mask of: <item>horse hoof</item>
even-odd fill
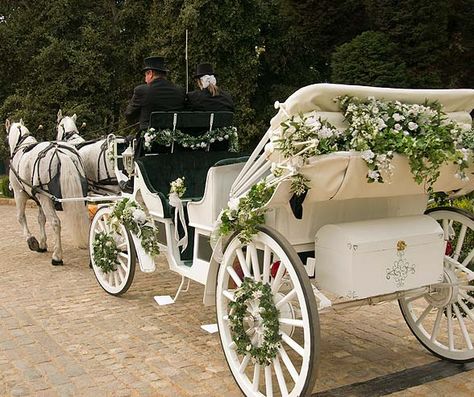
[[[39,248],[38,247],[37,252],[42,253],[47,252],[47,248]]]
[[[52,259],[52,262],[51,262],[53,266],[61,266],[63,265],[63,261],[62,260],[58,260]]]
[[[36,238],[32,236],[28,238],[27,241],[29,249],[33,251],[38,251],[39,249],[39,244]]]

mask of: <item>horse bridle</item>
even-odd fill
[[[60,140],[65,141],[69,141],[73,136],[77,134],[79,137],[79,134],[77,130],[66,131],[64,126],[65,125],[61,124],[62,119],[58,122],[58,126],[62,128],[63,130],[62,139]]]
[[[17,127],[19,132],[19,137],[13,149],[10,157],[13,158],[17,152],[21,149],[21,145],[27,138],[31,136],[29,133],[24,133],[26,134],[22,135],[22,131],[20,123]]]

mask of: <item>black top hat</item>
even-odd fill
[[[144,67],[142,70],[143,72],[149,70],[154,70],[163,72],[167,72],[169,71],[165,66],[165,59],[164,57],[152,56],[153,57],[148,57],[144,59]]]
[[[197,66],[195,76],[194,74],[194,78],[198,78],[203,76],[206,75],[216,75],[213,70],[213,68],[211,64],[209,63],[202,63]]]

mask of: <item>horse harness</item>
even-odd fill
[[[21,143],[30,135],[24,135],[18,141],[10,159],[10,168],[20,184],[24,192],[38,204],[37,194],[42,194],[47,196],[51,199],[56,202],[58,198],[62,198],[60,182],[61,164],[59,153],[67,154],[68,152],[73,154],[77,157],[78,161],[73,163],[80,176],[81,172],[77,164],[83,164],[77,151],[72,147],[68,145],[50,141],[49,145],[39,152],[32,169],[31,176],[31,181],[27,181],[20,177],[18,170],[13,169],[13,159],[18,152],[22,149],[24,154],[30,151],[39,144],[38,141],[27,146],[21,147]],[[49,181],[41,181],[40,165],[42,161],[51,150],[54,150],[47,167],[48,171]],[[81,178],[81,182],[83,194],[87,196],[87,182],[85,178]],[[52,175],[52,163],[55,157],[57,160],[57,171],[55,175]],[[18,161],[18,169],[22,159],[21,156]],[[31,194],[26,190],[25,186],[31,190]],[[37,176],[37,182],[35,185],[35,176]]]

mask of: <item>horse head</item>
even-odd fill
[[[76,125],[77,115],[75,114],[72,116],[63,116],[60,108],[57,115],[57,138],[56,136],[57,141],[69,141],[76,140],[80,138],[82,142],[82,138],[80,137],[78,129]]]
[[[23,119],[18,122],[11,122],[8,118],[5,123],[5,128],[7,133],[7,137],[10,150],[10,153],[13,154],[23,141],[31,135],[28,129],[24,124]]]

